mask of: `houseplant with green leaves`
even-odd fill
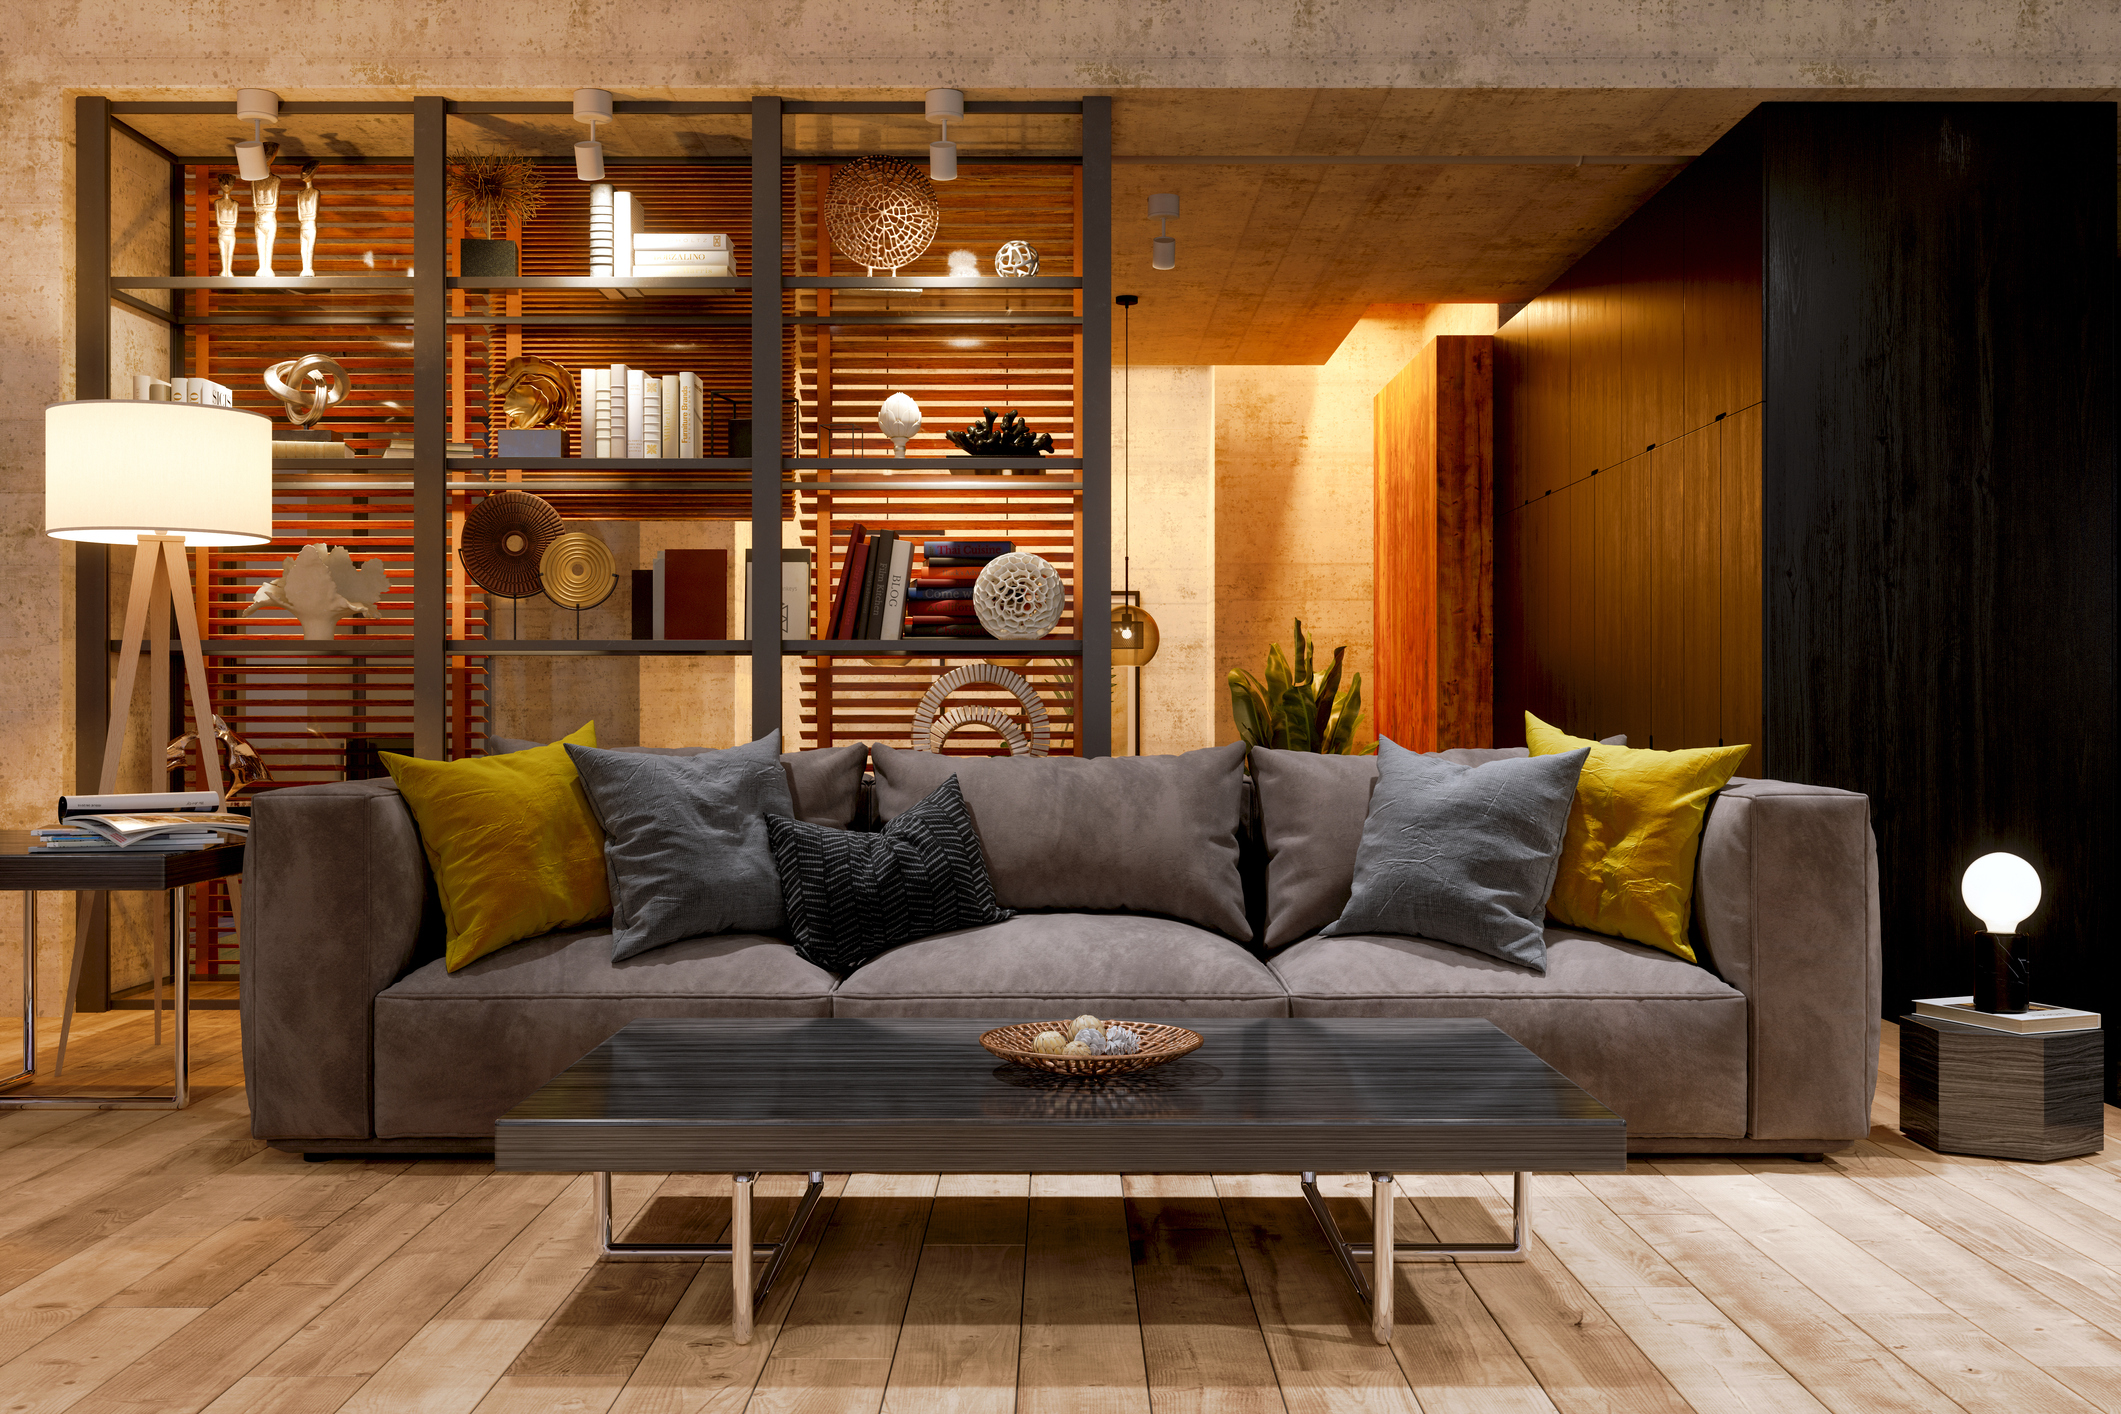
[[[1277,644],[1270,645],[1264,682],[1242,669],[1234,669],[1227,675],[1233,714],[1240,736],[1251,746],[1336,754],[1374,754],[1376,742],[1355,740],[1363,718],[1360,673],[1355,673],[1348,687],[1341,687],[1346,646],[1334,649],[1331,665],[1323,674],[1315,672],[1315,641],[1294,621],[1295,657],[1293,664]]]

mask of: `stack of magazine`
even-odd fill
[[[165,853],[198,851],[246,837],[251,823],[248,815],[222,811],[220,798],[209,791],[60,797],[58,825],[32,830],[40,848],[69,852],[102,852],[123,851]]]

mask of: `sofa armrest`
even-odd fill
[[[1705,960],[1749,1002],[1749,1138],[1764,1140],[1855,1140],[1868,1135],[1877,1070],[1881,998],[1880,930],[1876,852],[1867,796],[1824,787],[1741,778],[1716,797],[1705,821],[1697,875],[1694,935]]]
[[[403,975],[419,955],[429,902],[428,871],[412,816],[391,781],[372,780],[287,788],[257,796],[243,879],[241,1020],[243,1057],[254,1135],[264,1139],[372,1138],[373,1014],[375,996]]]

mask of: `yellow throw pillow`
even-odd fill
[[[1688,934],[1696,862],[1707,801],[1726,784],[1751,747],[1744,745],[1663,752],[1603,745],[1566,734],[1526,712],[1527,742],[1534,757],[1592,748],[1580,774],[1548,910],[1559,923],[1647,944],[1696,962]]]
[[[611,911],[601,831],[565,745],[595,746],[593,721],[557,743],[507,754],[437,762],[385,752],[380,755],[418,824],[425,855],[435,876],[446,923],[446,968],[452,972],[513,942],[603,918]]]

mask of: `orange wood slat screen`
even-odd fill
[[[1423,751],[1492,745],[1492,336],[1441,336],[1423,347],[1374,399],[1375,433],[1374,579],[1377,674],[1375,717],[1378,733],[1409,749]]]

